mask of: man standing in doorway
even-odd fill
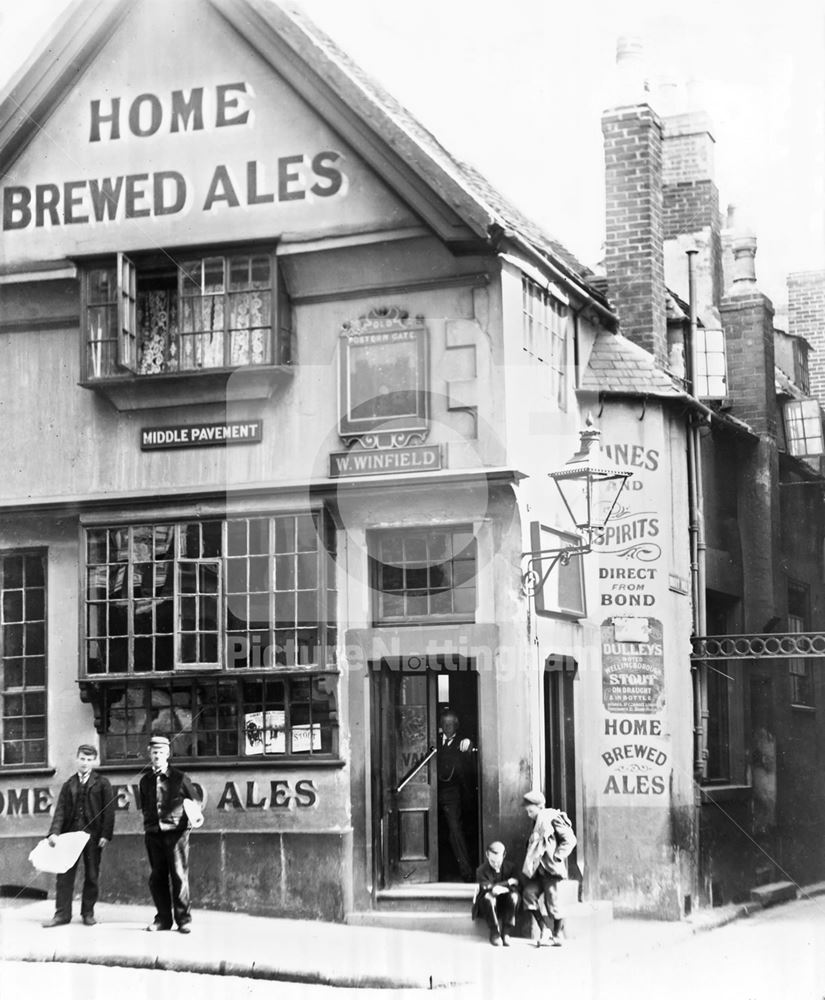
[[[197,798],[193,784],[185,773],[169,765],[170,745],[168,738],[161,736],[152,736],[148,746],[151,768],[141,779],[139,784],[147,853],[151,867],[149,885],[156,911],[153,921],[145,930],[152,932],[170,930],[175,922],[180,933],[190,934],[191,915],[188,873],[189,851],[189,815],[183,803],[188,800],[197,805]]]
[[[43,924],[44,928],[69,924],[72,914],[72,902],[76,873],[82,857],[84,866],[84,877],[81,901],[81,918],[85,926],[95,926],[94,908],[99,896],[99,869],[102,850],[112,840],[115,815],[115,803],[111,784],[104,776],[93,770],[98,755],[96,747],[82,743],[77,750],[74,774],[63,784],[59,794],[48,836],[48,842],[54,848],[58,835],[70,832],[87,832],[89,839],[77,861],[66,872],[57,875],[55,913],[52,919]]]
[[[467,847],[462,820],[462,799],[466,792],[466,781],[472,747],[471,740],[458,736],[459,720],[457,713],[450,709],[445,709],[439,717],[440,731],[437,756],[438,800],[439,819],[445,820],[450,846],[457,863],[461,878],[466,882],[474,881],[474,874]]]

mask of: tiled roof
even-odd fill
[[[685,396],[684,388],[677,379],[658,366],[652,355],[620,334],[603,331],[597,336],[579,387],[584,390],[613,394],[646,395],[677,398]]]

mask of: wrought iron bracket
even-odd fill
[[[521,580],[522,592],[527,596],[532,596],[543,588],[550,575],[557,565],[566,566],[572,557],[590,553],[592,549],[592,544],[586,543],[579,545],[574,545],[522,553],[521,558],[524,565]],[[543,561],[548,559],[549,563],[542,568]]]

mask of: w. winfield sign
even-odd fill
[[[334,453],[330,455],[330,477],[334,478],[346,476],[362,476],[386,473],[435,471],[441,469],[441,451],[438,445],[419,446]]]

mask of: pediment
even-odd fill
[[[440,194],[428,189],[380,133],[347,105],[278,32],[278,19],[261,22],[261,4],[239,1],[218,5],[208,0],[153,0],[104,6],[92,0],[72,8],[87,18],[67,40],[61,58],[77,72],[34,66],[18,78],[0,125],[3,213],[0,265],[13,268],[24,263],[130,250],[270,239],[314,239],[427,225],[449,240],[473,239],[479,235]],[[16,101],[29,116],[9,114],[10,100]]]

